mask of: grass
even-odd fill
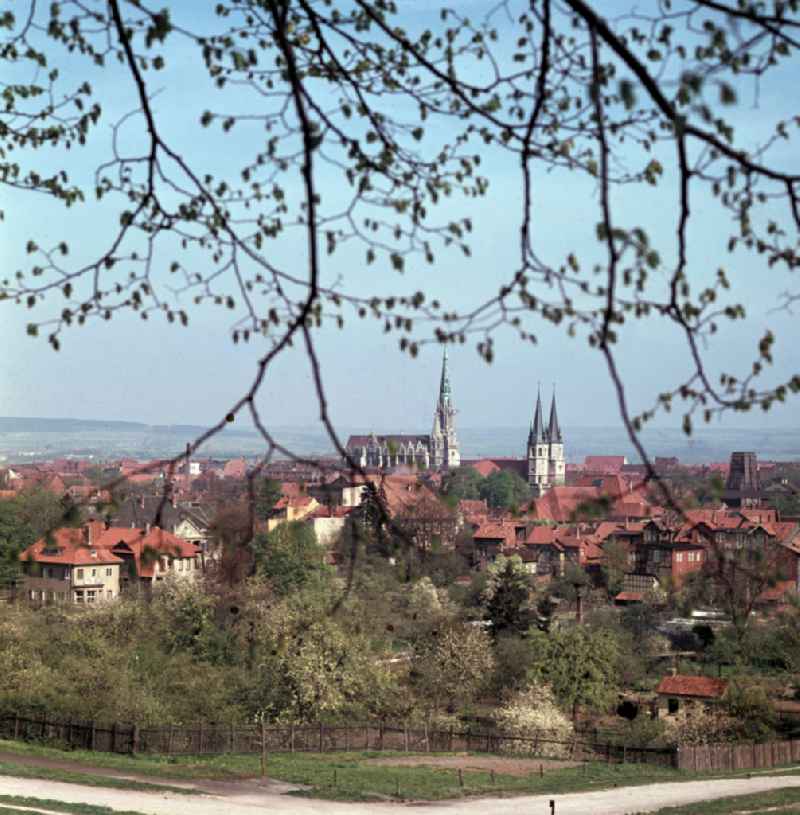
[[[800,815],[800,788],[785,788],[767,792],[729,797],[686,805],[662,808],[651,815],[745,815],[758,815],[762,813],[775,812],[779,815]]]
[[[105,776],[65,769],[34,766],[3,761],[0,765],[0,775],[21,778],[39,779],[97,787],[102,787],[149,792],[170,792],[182,794],[192,794],[192,790],[179,787]]]
[[[489,771],[463,770],[463,788],[456,769],[428,766],[392,766],[370,763],[370,759],[409,755],[387,752],[275,753],[268,757],[269,778],[307,787],[296,794],[320,798],[349,801],[384,799],[438,800],[478,795],[558,794],[670,781],[737,777],[748,773],[696,774],[653,765],[590,763],[574,767],[547,770],[541,778],[538,771],[524,777],[497,772],[493,778]],[[131,756],[83,751],[63,751],[28,743],[0,741],[0,751],[17,755],[65,761],[158,779],[207,780],[230,780],[258,777],[261,761],[257,755],[228,754],[213,756]],[[104,786],[188,792],[183,789],[85,774],[68,770],[51,770],[37,767],[0,764],[0,773],[41,777]]]
[[[70,803],[53,800],[22,796],[0,795],[0,815],[31,815],[30,809],[64,813],[68,815],[140,815],[142,814],[130,811],[115,810],[108,807],[79,803]],[[14,807],[24,807],[27,809],[18,809]]]

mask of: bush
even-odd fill
[[[530,683],[527,687],[510,697],[507,702],[493,713],[493,720],[501,733],[522,737],[533,741],[510,741],[501,743],[502,752],[521,753],[534,753],[538,756],[550,758],[562,758],[568,756],[570,749],[569,742],[573,736],[573,726],[568,717],[560,710],[550,687],[541,683]]]

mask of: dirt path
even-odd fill
[[[495,799],[488,798],[408,805],[385,803],[337,803],[277,794],[269,791],[252,790],[222,795],[188,795],[93,788],[58,782],[0,777],[0,794],[33,796],[75,803],[85,803],[154,815],[253,815],[258,812],[274,815],[385,815],[408,807],[417,815],[439,815],[444,812],[462,815],[520,815],[549,815],[551,798],[556,801],[556,815],[622,815],[652,811],[668,805],[683,805],[728,796],[762,792],[785,787],[800,787],[800,776],[761,776],[750,778],[666,783],[556,796],[545,795]]]

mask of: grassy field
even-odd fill
[[[776,815],[800,815],[800,788],[787,788],[757,794],[736,796],[681,806],[663,808],[651,815],[760,815],[768,813],[776,813]]]
[[[192,791],[180,787],[134,780],[116,778],[79,771],[60,768],[31,766],[25,764],[23,759],[20,763],[4,761],[0,761],[0,775],[11,776],[21,778],[40,779],[91,786],[143,791],[144,792],[170,792],[184,794]]]
[[[114,810],[108,807],[77,803],[68,803],[54,800],[29,797],[0,795],[0,815],[32,815],[31,810],[40,810],[65,813],[69,815],[142,815],[139,813],[128,811]]]
[[[402,758],[408,754],[385,752],[320,753],[272,753],[267,761],[269,778],[303,786],[307,788],[294,794],[330,799],[347,800],[401,799],[410,800],[437,800],[475,795],[556,794],[668,781],[682,781],[698,778],[731,777],[735,774],[695,774],[649,765],[591,763],[574,767],[549,768],[545,760],[543,776],[537,770],[525,775],[464,769],[460,776],[457,769],[426,766],[399,766],[372,763],[372,759]],[[233,780],[257,777],[260,771],[259,757],[254,755],[184,756],[130,756],[82,751],[61,751],[32,744],[0,741],[0,752],[7,754],[0,766],[0,773],[107,786],[147,788],[145,783],[92,775],[92,768],[167,780]],[[50,761],[52,765],[69,762],[86,766],[86,775],[75,768],[47,768],[25,765],[25,758]],[[11,753],[19,757],[20,763],[11,760]]]

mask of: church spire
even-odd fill
[[[439,403],[443,405],[450,403],[452,395],[448,369],[448,356],[447,347],[445,346],[444,350],[440,386]]]
[[[550,412],[548,430],[549,442],[560,444],[563,442],[557,415],[555,389],[554,388]]]
[[[541,401],[541,393],[539,388],[537,395],[537,399],[533,423],[530,433],[530,438],[532,443],[545,442],[545,437],[543,415]]]

